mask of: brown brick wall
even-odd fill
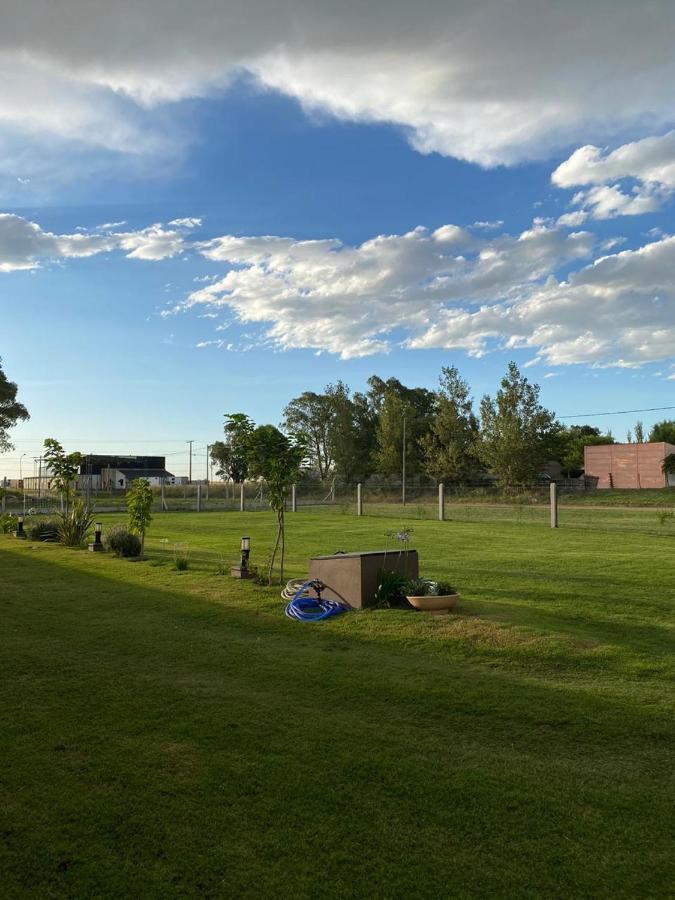
[[[666,486],[666,479],[661,469],[662,462],[667,455],[675,452],[675,446],[661,442],[656,443],[603,445],[586,447],[584,452],[586,476],[597,479],[597,488],[660,488]]]

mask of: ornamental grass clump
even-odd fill
[[[31,540],[43,542],[58,542],[60,539],[60,526],[61,524],[59,520],[43,520],[35,522],[29,529],[28,533]]]

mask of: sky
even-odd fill
[[[675,7],[669,2],[498,0],[344,3],[309,0],[174,3],[163,1],[26,0],[4,14],[0,42],[0,357],[32,417],[11,432],[15,449],[0,457],[0,477],[31,473],[45,437],[57,437],[70,451],[166,454],[169,471],[187,474],[189,440],[193,440],[195,478],[206,465],[206,444],[221,437],[224,413],[243,410],[259,422],[280,423],[288,399],[340,379],[359,391],[372,373],[433,389],[443,365],[457,365],[477,399],[495,390],[511,358],[542,388],[542,401],[568,423],[586,422],[610,429],[621,440],[639,418],[649,427],[675,410],[597,416],[593,414],[675,406],[675,55]]]

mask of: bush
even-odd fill
[[[374,599],[375,606],[379,608],[388,608],[400,606],[405,604],[405,598],[407,579],[401,574],[397,572],[389,570],[379,570],[377,576],[377,587]]]
[[[17,525],[17,520],[12,514],[2,514],[0,517],[0,533],[8,534],[15,532]]]
[[[137,535],[133,534],[123,525],[118,524],[112,526],[106,533],[103,540],[104,546],[116,556],[128,558],[141,556],[141,540]]]
[[[30,539],[34,541],[49,542],[56,542],[60,541],[60,528],[61,524],[59,520],[43,520],[37,522],[31,526],[28,532]]]

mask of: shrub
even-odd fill
[[[14,532],[16,529],[16,520],[14,516],[10,514],[2,514],[0,517],[0,533],[8,534]]]
[[[377,587],[374,599],[375,605],[379,608],[389,608],[398,606],[403,604],[405,600],[406,586],[408,583],[407,579],[401,574],[395,571],[379,570],[377,577]]]
[[[115,556],[128,558],[141,556],[141,540],[137,535],[133,534],[123,525],[118,524],[112,526],[105,535],[104,540],[104,544]]]
[[[94,520],[94,511],[80,499],[75,499],[66,512],[59,514],[58,521],[58,527],[60,540],[65,546],[74,547],[81,547],[85,542]]]
[[[58,520],[43,520],[37,522],[31,526],[28,533],[31,540],[45,542],[56,542],[60,541],[60,532],[61,522]]]

